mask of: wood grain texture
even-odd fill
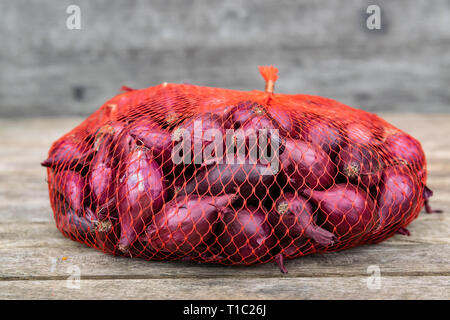
[[[38,165],[45,157],[52,142],[81,122],[80,118],[56,119],[52,118],[0,120],[0,142],[2,149],[0,156],[0,298],[110,299],[114,298],[157,299],[173,298],[218,299],[331,299],[335,298],[356,299],[403,299],[448,299],[450,291],[450,166],[449,115],[380,114],[388,121],[416,137],[420,140],[427,155],[429,170],[429,184],[435,193],[432,202],[433,206],[443,210],[442,214],[422,214],[408,227],[413,235],[409,237],[398,235],[378,245],[368,245],[336,253],[308,256],[286,262],[289,274],[282,275],[274,264],[270,264],[247,267],[228,267],[217,265],[203,265],[187,262],[154,262],[110,256],[65,238],[56,229],[49,203],[45,180],[45,170]],[[366,283],[370,277],[369,266],[379,266],[382,278],[381,287],[378,291],[369,289]],[[67,288],[68,279],[79,271],[80,289]]]
[[[448,299],[450,291],[449,277],[434,276],[421,278],[415,277],[382,277],[380,289],[368,289],[366,277],[288,278],[290,279],[266,278],[237,279],[137,279],[97,280],[84,280],[79,283],[79,288],[75,287],[76,283],[71,280],[23,281],[0,282],[0,299],[12,299],[16,298],[25,299],[185,299],[189,300],[202,299],[240,299],[244,300],[253,299],[292,299],[296,300],[321,299],[423,299]]]
[[[415,220],[410,229],[413,235],[409,237],[397,235],[391,239],[378,245],[368,245],[335,253],[308,256],[287,261],[286,265],[289,271],[287,275],[281,274],[276,265],[271,263],[257,266],[246,267],[236,266],[206,265],[189,262],[174,261],[170,262],[148,261],[111,256],[65,238],[56,229],[53,223],[9,223],[0,225],[0,232],[3,236],[0,240],[0,264],[2,268],[0,280],[47,279],[67,277],[67,267],[76,266],[80,269],[82,279],[151,278],[216,278],[227,277],[236,278],[259,277],[319,277],[342,276],[365,276],[369,265],[378,265],[384,274],[393,276],[406,275],[428,276],[433,275],[450,275],[450,240],[443,237],[450,226],[448,219],[443,224],[441,218],[432,218],[426,224],[423,219]],[[436,238],[427,234],[429,229],[439,226],[440,233]]]
[[[339,100],[351,106],[373,111],[434,112],[450,112],[450,95],[448,89],[450,85],[450,6],[448,0],[380,0],[375,3],[381,7],[382,30],[368,30],[366,26],[367,8],[373,1],[347,0],[344,5],[340,0],[262,1],[235,0],[231,1],[177,0],[134,1],[84,0],[76,1],[81,8],[82,30],[70,30],[66,28],[66,7],[74,1],[42,0],[38,2],[18,0],[0,2],[0,36],[2,43],[0,58],[0,116],[85,115],[92,113],[108,99],[117,94],[122,85],[143,88],[166,82],[189,82],[195,84],[244,90],[263,89],[263,82],[257,70],[258,65],[273,64],[281,70],[276,87],[277,92],[316,94]]]

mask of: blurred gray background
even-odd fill
[[[258,65],[273,64],[279,68],[279,79],[276,86],[276,92],[314,94],[336,99],[351,106],[374,112],[398,111],[403,112],[450,112],[450,0],[389,0],[384,1],[346,0],[287,1],[283,0],[231,0],[150,0],[69,0],[0,0],[0,117],[13,117],[89,115],[118,92],[121,85],[139,88],[153,86],[163,82],[189,82],[195,84],[244,90],[263,89],[264,83],[257,70]],[[72,3],[81,7],[81,30],[68,30],[66,26],[66,7]],[[381,9],[381,30],[369,30],[366,26],[367,6],[376,3]]]

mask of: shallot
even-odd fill
[[[212,234],[216,223],[218,220],[218,211],[222,210],[233,198],[228,195],[216,197],[203,197],[193,196],[176,198],[166,204],[161,211],[155,214],[151,223],[140,240],[146,243],[151,250],[171,253],[186,254],[196,250],[200,246],[206,242]]]
[[[239,209],[236,213],[230,210],[226,211],[222,214],[222,222],[219,226],[216,232],[218,236],[218,243],[223,252],[223,255],[232,262],[244,264],[250,264],[267,260],[270,252],[275,247],[276,241],[272,228],[267,219],[267,215],[260,209],[251,207]]]
[[[368,194],[360,188],[350,184],[337,184],[324,191],[308,189],[303,189],[303,194],[316,204],[323,214],[323,218],[324,222],[323,227],[338,236],[340,240],[352,237],[356,238],[373,231],[378,219],[374,203],[369,194]]]
[[[296,189],[307,186],[314,189],[324,189],[332,185],[336,175],[336,167],[329,157],[323,150],[316,146],[300,140],[286,139],[285,146],[285,150],[280,156],[280,160],[283,169],[288,177],[290,185]]]
[[[148,149],[141,146],[135,146],[130,152],[122,165],[118,187],[117,195],[119,219],[121,226],[121,232],[118,245],[120,250],[126,252],[130,246],[144,230],[146,225],[150,222],[153,215],[160,210],[163,205],[167,193],[164,185],[163,176],[158,164],[152,159]]]
[[[332,245],[337,239],[332,233],[320,227],[316,223],[316,217],[314,216],[312,207],[305,198],[296,195],[292,193],[289,193],[282,196],[276,203],[276,209],[274,213],[270,215],[272,224],[279,235],[293,239],[304,237],[309,238],[321,245],[325,246]]]

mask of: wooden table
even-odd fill
[[[0,299],[20,298],[81,299],[123,299],[127,298],[142,299],[374,299],[422,299],[450,299],[450,115],[382,114],[386,119],[402,129],[412,134],[422,142],[429,164],[429,185],[435,192],[432,202],[433,207],[445,210],[442,214],[423,214],[410,225],[411,237],[397,235],[381,244],[364,246],[336,253],[309,256],[286,262],[289,274],[281,274],[276,266],[272,264],[248,267],[229,267],[182,262],[153,262],[109,256],[63,237],[55,227],[49,203],[44,169],[38,165],[45,157],[51,143],[78,123],[82,119],[54,119],[0,120]],[[380,282],[372,282],[372,272],[378,268],[381,275]]]

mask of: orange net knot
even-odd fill
[[[271,65],[269,66],[259,66],[259,71],[262,76],[266,82],[265,88],[265,92],[272,93],[273,93],[275,83],[278,78],[278,69]]]

